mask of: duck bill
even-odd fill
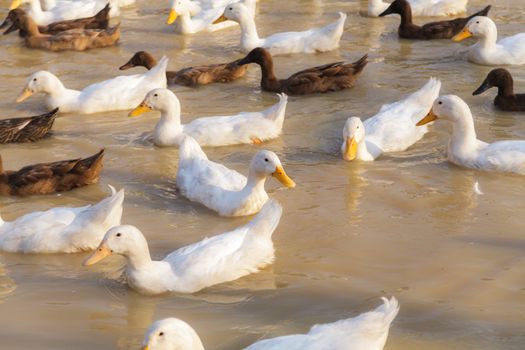
[[[119,70],[125,70],[130,69],[136,66],[132,63],[131,59],[130,61],[129,61],[120,67],[119,66]]]
[[[357,144],[354,137],[350,138],[347,138],[346,142],[346,146],[344,151],[343,158],[348,161],[351,161],[355,159],[357,154]]]
[[[488,82],[486,79],[472,94],[473,96],[481,94],[492,87]]]
[[[139,116],[144,113],[148,112],[152,110],[153,109],[144,102],[141,103],[141,104],[131,111],[128,115],[130,117],[135,117]]]
[[[278,180],[285,186],[290,188],[294,188],[296,185],[294,181],[287,175],[282,166],[278,166],[274,172],[273,171],[272,176],[276,178]]]
[[[385,11],[378,15],[378,17],[383,17],[389,15],[393,13],[391,8],[390,7],[385,10]]]
[[[171,9],[169,15],[168,19],[167,20],[167,24],[173,24],[176,20],[178,16],[177,12],[173,9]]]
[[[20,103],[22,102],[34,94],[34,93],[31,89],[27,88],[24,88],[23,90],[16,99],[16,103]]]
[[[107,257],[111,255],[112,255],[112,253],[110,249],[106,247],[104,243],[102,243],[93,254],[86,259],[83,263],[83,266],[89,266],[93,265]]]
[[[435,121],[437,118],[437,116],[433,113],[432,109],[425,117],[416,124],[418,126],[422,126],[431,122]]]
[[[224,22],[228,20],[228,18],[223,14],[212,23],[215,24],[216,24]]]
[[[7,16],[0,26],[0,29],[3,29],[8,26],[8,25],[13,23],[9,17],[10,16]]]
[[[458,42],[470,37],[474,36],[473,35],[468,29],[464,28],[463,30],[452,38],[453,41]]]
[[[146,344],[146,346],[141,347],[141,350],[149,350],[149,348]]]
[[[21,4],[21,0],[13,0],[9,8],[9,10],[13,10],[19,7],[20,7]]]
[[[18,29],[19,29],[17,25],[15,24],[17,23],[12,23],[10,27],[3,32],[3,35],[6,35],[12,32],[17,30]],[[4,27],[0,26],[0,30],[1,29]]]

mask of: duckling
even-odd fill
[[[262,75],[261,80],[261,86],[262,90],[266,91],[286,93],[288,95],[301,95],[313,93],[322,93],[341,90],[353,87],[357,78],[368,63],[367,59],[368,55],[365,55],[357,61],[353,63],[345,64],[341,62],[332,63],[304,70],[296,73],[286,79],[277,79],[275,76],[272,57],[270,53],[267,49],[259,47],[254,49],[244,58],[237,63],[240,65],[254,63],[258,64],[261,68]]]
[[[266,38],[259,38],[254,18],[251,14],[249,9],[244,3],[232,3],[226,7],[222,16],[217,19],[214,23],[219,23],[228,19],[238,22],[241,28],[241,35],[240,44],[243,52],[248,52],[257,47],[263,47],[269,50],[274,55],[280,55],[296,53],[311,53],[331,51],[337,49],[344,30],[344,26],[347,15],[341,12],[337,21],[321,28],[314,28],[306,31],[296,32],[286,32],[274,34]]]
[[[232,231],[217,235],[178,249],[168,255],[162,261],[151,261],[147,240],[137,227],[127,225],[117,226],[110,229],[105,235],[97,250],[84,262],[84,266],[92,265],[113,254],[119,254],[126,257],[127,263],[125,274],[128,283],[131,288],[143,294],[152,295],[170,292],[187,293],[195,293],[205,288],[218,284],[232,281],[256,272],[273,263],[275,257],[272,236],[278,225],[282,214],[282,208],[277,201],[272,200],[265,204],[260,213],[247,224]]]
[[[415,25],[412,21],[412,13],[410,3],[406,0],[394,0],[386,10],[378,16],[381,17],[391,14],[399,14],[401,17],[401,22],[398,31],[399,37],[409,39],[425,40],[438,39],[449,39],[460,32],[470,19],[477,16],[487,16],[488,13],[491,7],[490,5],[478,12],[466,18],[458,18],[451,20],[428,23],[422,26]]]
[[[114,27],[109,29],[76,29],[59,32],[56,34],[41,34],[35,22],[28,15],[19,15],[18,18],[19,27],[26,33],[24,40],[27,47],[47,50],[52,51],[60,51],[69,50],[82,51],[89,49],[106,47],[115,45],[120,38],[120,23]]]
[[[167,83],[192,87],[214,83],[228,83],[238,79],[244,76],[247,70],[247,66],[238,65],[238,60],[228,63],[216,64],[184,68],[178,71],[166,71]],[[125,64],[120,67],[119,70],[124,70],[139,66],[143,66],[149,70],[158,64],[156,60],[150,53],[144,51],[140,51],[135,53],[133,57]]]
[[[520,65],[525,64],[525,33],[516,34],[497,41],[498,35],[496,24],[489,17],[473,17],[461,32],[451,39],[457,42],[473,36],[479,38],[478,43],[469,47],[468,58],[472,62],[483,65]]]
[[[52,127],[59,110],[60,109],[56,108],[50,112],[41,115],[29,117],[5,119],[0,120],[0,143],[25,142],[35,142],[49,135],[50,130]]]
[[[0,159],[0,195],[6,196],[11,195],[23,196],[39,194],[40,195],[71,190],[75,188],[91,184],[97,183],[99,179],[99,175],[103,165],[104,148],[101,151],[90,157],[83,159],[77,159],[38,164],[26,166],[17,171],[4,171],[1,156]]]
[[[506,69],[501,68],[499,69],[495,69],[490,72],[480,87],[473,92],[473,95],[478,95],[493,87],[498,87],[498,93],[493,103],[502,110],[507,111],[525,111],[525,94],[515,94],[513,87],[514,84],[512,76]]]
[[[41,34],[56,34],[60,32],[75,29],[108,29],[109,23],[109,16],[110,6],[108,4],[94,16],[73,20],[55,22],[45,26],[38,26],[38,29]],[[27,13],[23,9],[17,8],[18,9],[10,10],[3,23],[0,26],[0,30],[11,24],[11,26],[2,34],[6,35],[16,30],[19,30],[19,35],[24,38],[28,35],[26,31],[20,27],[19,16],[27,16]]]

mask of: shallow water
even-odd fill
[[[359,15],[366,9],[366,1],[260,0],[257,18],[260,34],[301,29],[334,21],[338,10],[349,14],[340,50],[318,55],[279,57],[276,61],[277,74],[283,77],[307,67],[337,60],[355,60],[368,51],[372,60],[354,89],[332,94],[290,98],[282,138],[263,145],[205,149],[209,157],[245,173],[251,156],[261,147],[275,151],[298,186],[294,190],[281,189],[273,179],[266,186],[283,205],[284,214],[275,236],[276,264],[260,273],[192,295],[145,297],[127,289],[118,276],[124,261],[116,256],[91,268],[80,267],[85,255],[34,255],[0,254],[0,347],[12,349],[137,349],[147,326],[155,319],[174,316],[190,322],[209,349],[238,349],[261,338],[306,331],[315,323],[330,322],[371,309],[380,303],[379,296],[395,295],[401,302],[401,312],[393,324],[386,350],[445,349],[523,349],[525,344],[524,211],[524,177],[467,170],[448,164],[443,157],[447,135],[439,126],[405,153],[384,156],[372,164],[350,163],[340,160],[339,148],[344,121],[351,115],[366,118],[375,114],[383,103],[390,103],[421,87],[431,75],[443,80],[443,92],[457,94],[471,104],[479,137],[484,140],[525,139],[524,113],[501,113],[492,107],[493,90],[477,97],[470,96],[491,68],[469,64],[464,58],[465,43],[457,44],[450,41],[410,42],[396,39],[397,18],[371,19]],[[60,205],[79,206],[97,201],[108,194],[107,184],[127,188],[123,222],[139,226],[148,238],[152,255],[157,259],[176,248],[244,224],[249,218],[223,219],[206,209],[179,196],[175,189],[178,150],[155,148],[145,137],[159,118],[154,112],[131,120],[125,111],[92,115],[64,115],[56,121],[53,137],[34,144],[0,146],[6,170],[32,163],[85,156],[107,147],[102,183],[59,195],[27,198],[2,198],[1,215],[8,221],[28,212]],[[56,54],[24,49],[15,35],[1,37],[0,104],[4,117],[27,116],[44,111],[42,96],[33,97],[21,105],[13,104],[29,73],[46,68],[59,76],[68,87],[77,88],[121,74],[116,68],[127,61],[133,52],[146,49],[158,56],[168,54],[172,70],[191,65],[238,59],[238,29],[187,37],[177,36],[164,24],[167,14],[165,0],[157,4],[139,0],[137,6],[124,10],[122,42],[118,47],[79,53]],[[275,95],[261,92],[258,86],[259,70],[251,66],[247,77],[232,84],[208,86],[197,89],[174,87],[183,107],[183,119],[264,109],[277,101]],[[502,36],[524,30],[525,10],[522,0],[494,0],[492,13]],[[525,91],[525,68],[511,67],[519,91]],[[485,7],[486,1],[470,0],[471,11]],[[477,181],[485,195],[477,195],[472,188]],[[0,0],[2,18],[9,2]]]

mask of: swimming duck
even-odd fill
[[[60,113],[69,113],[73,112],[87,114],[100,112],[131,109],[139,104],[147,93],[153,89],[167,87],[165,71],[169,60],[164,56],[156,67],[142,74],[121,76],[91,85],[80,91],[67,89],[57,77],[48,71],[39,71],[30,76],[22,92],[16,100],[18,104],[37,92],[47,93],[46,104],[49,109],[60,108]]]
[[[109,4],[105,7],[94,16],[73,20],[56,22],[45,26],[38,26],[38,31],[42,34],[56,34],[63,31],[74,29],[108,29],[109,23],[109,11],[110,9]],[[3,23],[0,25],[0,29],[4,28],[9,25],[11,26],[3,33],[5,35],[19,29],[19,34],[22,38],[27,36],[27,32],[21,28],[19,21],[19,17],[27,16],[27,13],[22,9],[18,8],[9,12]]]
[[[153,132],[154,142],[157,146],[178,146],[186,134],[190,135],[202,146],[222,146],[249,143],[257,144],[278,137],[282,130],[288,97],[283,94],[278,95],[280,102],[261,112],[243,112],[237,115],[197,118],[187,124],[181,124],[180,116],[181,112],[180,102],[174,93],[167,89],[156,89],[149,92],[142,103],[128,115],[135,116],[155,109],[161,112],[161,117]]]
[[[213,83],[227,83],[238,79],[244,76],[247,70],[247,66],[242,66],[237,64],[239,59],[229,63],[217,64],[184,68],[178,71],[167,71],[166,74],[168,84],[174,84],[186,86],[192,86],[205,85]],[[143,66],[149,70],[158,64],[156,60],[150,53],[143,51],[139,51],[125,64],[118,69],[123,70],[138,66]]]
[[[339,14],[339,19],[335,22],[323,27],[300,32],[286,32],[274,34],[266,38],[259,38],[254,18],[251,14],[247,6],[242,3],[232,3],[226,7],[222,16],[213,23],[219,23],[228,19],[239,23],[241,28],[241,36],[240,43],[242,51],[248,52],[257,47],[263,47],[269,50],[272,55],[281,55],[295,53],[311,53],[331,51],[337,49],[344,29],[344,25],[347,15],[341,12]]]
[[[101,48],[115,45],[120,38],[120,25],[118,24],[112,28],[107,29],[76,29],[58,32],[57,34],[41,34],[36,24],[29,16],[20,14],[18,17],[18,24],[22,31],[26,34],[24,38],[25,45],[30,48],[34,48],[52,51],[63,51],[67,50],[82,51],[89,49]]]
[[[408,0],[412,9],[412,16],[451,16],[466,12],[468,0],[434,0],[430,1],[426,0]],[[376,17],[387,9],[390,4],[381,0],[368,0],[368,15],[372,17]]]
[[[322,93],[341,90],[353,87],[357,78],[367,64],[368,55],[365,55],[357,61],[353,63],[344,64],[344,62],[337,62],[307,69],[296,73],[285,79],[277,79],[275,75],[272,56],[268,50],[263,48],[255,48],[244,58],[237,63],[240,65],[255,63],[261,67],[261,89],[265,91],[278,92],[286,93],[288,95],[301,95],[313,93]]]
[[[77,159],[38,164],[26,166],[17,171],[9,171],[3,170],[2,161],[0,156],[0,195],[15,195],[22,196],[38,194],[49,194],[57,192],[68,191],[75,188],[91,184],[97,183],[99,179],[99,174],[103,165],[104,148],[101,151],[90,157],[83,159]]]
[[[412,21],[412,16],[410,4],[407,0],[394,0],[386,10],[378,16],[381,17],[391,14],[399,14],[401,17],[401,22],[398,31],[399,37],[409,39],[425,40],[438,39],[449,39],[460,32],[471,18],[478,16],[486,16],[492,6],[488,6],[482,10],[466,18],[458,18],[451,20],[428,23],[422,26],[415,25]]]
[[[172,24],[179,18],[178,24],[176,27],[176,31],[181,34],[191,34],[205,31],[208,32],[212,32],[230,27],[236,25],[236,23],[232,21],[227,21],[223,23],[214,23],[221,15],[223,11],[221,8],[214,9],[202,10],[196,15],[192,17],[191,12],[190,0],[174,0],[167,23],[168,24]]]
[[[106,232],[112,227],[120,225],[123,208],[124,193],[123,188],[118,192],[110,185],[112,195],[95,204],[76,208],[66,207],[58,207],[43,211],[29,213],[10,222],[3,221],[0,217],[0,250],[8,252],[25,253],[72,253],[95,249],[98,245]]]
[[[104,0],[94,0],[72,1],[56,3],[56,6],[46,11],[43,10],[39,0],[13,0],[9,10],[12,10],[17,8],[24,4],[29,4],[28,14],[38,26],[45,26],[57,21],[71,20],[94,16],[103,8],[107,5],[108,1]],[[117,16],[119,14],[118,5],[115,4],[110,0],[111,7],[110,12],[111,17]]]
[[[382,350],[386,342],[391,324],[399,312],[399,305],[395,296],[389,299],[382,298],[383,304],[375,309],[352,318],[342,320],[332,323],[313,326],[307,334],[299,334],[284,336],[258,341],[244,350],[345,350],[353,349],[358,350]],[[204,350],[201,340],[193,328],[185,322],[175,318],[167,318],[153,323],[147,330],[142,346],[142,350],[170,350],[174,349],[195,350]]]
[[[176,183],[182,195],[192,201],[200,203],[222,216],[242,216],[256,214],[269,199],[264,187],[267,177],[273,176],[284,185],[291,188],[295,187],[295,182],[287,176],[277,155],[271,151],[263,150],[255,154],[250,164],[248,179],[243,175],[220,164],[210,161],[197,142],[191,136],[186,136],[181,143],[179,151],[179,162]]]
[[[58,107],[50,112],[41,115],[29,117],[5,119],[0,120],[0,143],[25,142],[34,142],[46,137],[49,133],[52,127],[58,112]]]
[[[462,31],[451,39],[455,41],[459,41],[472,36],[479,38],[479,40],[476,44],[469,47],[468,57],[470,61],[478,64],[487,65],[518,65],[525,64],[525,33],[516,34],[497,41],[498,34],[496,25],[489,17],[474,17],[468,23]]]
[[[520,140],[504,141],[500,141],[490,144],[477,139],[477,137],[471,112],[467,104],[460,97],[453,95],[446,95],[438,98],[434,103],[431,112],[416,125],[423,125],[432,121],[438,118],[448,121],[452,123],[452,135],[448,145],[448,149],[447,156],[449,161],[457,165],[464,167],[488,171],[507,172],[516,173],[525,175],[525,141]]]
[[[432,78],[420,89],[402,100],[383,106],[379,113],[363,122],[358,117],[352,117],[347,120],[343,132],[343,143],[341,149],[344,160],[350,161],[356,159],[364,161],[372,161],[385,152],[397,152],[404,151],[422,138],[428,131],[426,127],[418,127],[414,125],[429,112],[434,102],[439,95],[441,84],[439,80]]]
[[[282,212],[282,208],[277,201],[272,200],[267,202],[258,215],[247,224],[232,231],[220,234],[185,247],[180,248],[168,255],[162,261],[152,261],[146,239],[137,227],[126,225],[113,227],[106,234],[96,251],[84,262],[85,266],[92,265],[112,254],[120,254],[126,258],[127,264],[125,272],[127,281],[131,288],[143,294],[154,295],[168,292],[193,293],[214,285],[232,281],[256,272],[273,263],[275,257],[272,235],[279,223]]]
[[[501,68],[499,69],[495,69],[490,72],[480,87],[473,92],[473,95],[478,95],[493,87],[498,87],[498,93],[493,103],[502,110],[507,111],[525,111],[525,94],[514,94],[513,84],[514,86],[512,75],[505,69]]]

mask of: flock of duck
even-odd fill
[[[273,56],[298,53],[311,54],[338,49],[347,16],[340,12],[336,21],[325,26],[304,31],[279,33],[263,38],[258,36],[255,19],[256,0],[172,0],[168,21],[181,34],[220,30],[238,24],[241,30],[240,48],[247,56],[230,62],[167,71],[168,57],[157,60],[148,52],[140,51],[119,68],[124,70],[139,66],[147,68],[145,73],[120,76],[88,86],[80,91],[67,88],[58,77],[47,71],[39,71],[30,75],[16,102],[20,103],[38,92],[46,95],[45,103],[50,112],[39,116],[0,120],[0,142],[35,142],[49,135],[58,113],[88,114],[130,109],[129,117],[154,110],[160,112],[160,119],[153,131],[154,145],[180,148],[176,184],[182,195],[224,216],[256,215],[248,224],[179,249],[159,261],[151,260],[146,239],[138,228],[121,224],[125,190],[111,189],[111,195],[98,203],[80,208],[59,207],[25,215],[11,222],[0,221],[0,250],[17,253],[72,253],[94,250],[84,265],[92,265],[113,254],[123,255],[127,258],[126,281],[131,288],[148,295],[170,292],[193,293],[213,285],[234,280],[258,271],[274,261],[272,235],[279,223],[282,209],[277,201],[270,199],[265,189],[265,181],[271,176],[288,188],[296,187],[275,153],[265,150],[255,153],[245,176],[211,160],[201,148],[241,144],[260,144],[281,135],[289,96],[329,92],[352,88],[368,62],[366,54],[352,63],[337,62],[303,70],[285,79],[275,78]],[[348,119],[343,129],[342,157],[348,161],[374,161],[383,153],[404,151],[426,135],[428,123],[440,118],[452,124],[452,133],[448,148],[448,160],[460,166],[482,170],[525,174],[525,141],[501,141],[490,144],[477,139],[473,117],[468,105],[456,95],[440,96],[441,81],[431,78],[424,86],[403,99],[383,106],[378,114],[364,121],[354,117]],[[109,27],[110,17],[118,15],[120,7],[132,4],[134,0],[83,0],[14,0],[2,27],[6,34],[17,30],[26,47],[53,51],[93,49],[117,44],[120,37],[120,25]],[[450,16],[465,13],[468,0],[396,0],[390,4],[377,0],[369,0],[368,15],[375,16],[400,15],[399,37],[416,40],[449,39],[459,41],[472,36],[479,41],[469,48],[468,59],[478,65],[525,65],[525,32],[498,41],[496,24],[488,17],[490,6],[468,17],[417,25],[412,22],[412,16]],[[306,334],[281,337],[257,342],[247,349],[383,349],[390,325],[399,311],[398,301],[393,296],[374,310],[349,319],[314,327]],[[261,90],[277,93],[278,101],[268,109],[258,112],[242,112],[237,115],[199,118],[185,124],[181,123],[181,103],[167,85],[196,86],[215,83],[227,83],[243,77],[252,62],[261,67]],[[103,163],[104,149],[90,157],[30,165],[15,171],[7,171],[0,165],[0,196],[25,196],[65,191],[98,182]],[[171,318],[154,322],[144,338],[143,349],[203,349],[202,343],[194,329],[183,321]],[[514,94],[512,76],[505,68],[492,70],[473,95],[480,94],[492,87],[499,88],[494,104],[502,110],[525,111],[525,95]]]

